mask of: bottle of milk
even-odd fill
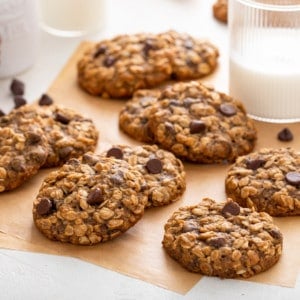
[[[30,67],[34,62],[37,55],[38,47],[38,41],[39,31],[38,26],[36,0],[0,0],[0,78],[14,76]]]

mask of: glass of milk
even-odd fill
[[[97,32],[102,29],[104,21],[104,0],[38,0],[39,4],[40,19],[43,29],[52,34],[67,37],[72,37],[84,35]]]
[[[229,69],[229,93],[243,102],[249,115],[258,120],[277,123],[295,122],[300,121],[300,0],[263,0],[259,1],[245,0],[229,0],[229,25],[230,39],[229,54],[230,60]]]

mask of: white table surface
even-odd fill
[[[184,296],[175,293],[136,279],[73,258],[3,249],[0,249],[0,299],[34,299],[125,299],[223,299],[300,299],[300,276],[294,288],[289,288],[259,284],[237,280],[224,280],[204,277]],[[227,39],[228,35],[227,27],[215,21],[211,15],[211,7],[215,0],[106,0],[105,25],[102,31],[92,36],[77,38],[66,38],[56,37],[41,31],[39,55],[33,67],[16,77],[26,82],[26,97],[28,101],[33,101],[44,93],[80,42],[81,40],[90,39],[95,40],[113,36],[120,33],[147,32],[158,32],[170,29],[174,29],[200,37],[207,37],[221,48],[226,49],[228,43]],[[0,80],[0,109],[7,112],[14,106],[9,91],[9,86],[11,78]],[[222,82],[218,82],[217,88],[227,90],[227,78]]]

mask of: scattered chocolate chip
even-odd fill
[[[66,164],[75,166],[80,164],[80,161],[78,159],[74,158],[69,158],[71,159],[67,160]]]
[[[114,157],[118,159],[122,159],[123,157],[123,152],[120,148],[115,147],[111,148],[111,149],[107,151],[107,155],[105,156],[110,157]]]
[[[46,94],[42,94],[41,98],[39,100],[38,104],[41,106],[48,106],[53,104],[53,100],[50,96]]]
[[[172,106],[176,106],[177,107],[182,106],[182,103],[176,99],[172,99],[169,101],[169,105]]]
[[[278,140],[286,142],[294,140],[293,139],[293,135],[289,128],[285,128],[283,129],[279,132],[277,136]]]
[[[94,58],[96,58],[105,53],[107,49],[108,48],[104,45],[101,45],[96,51],[94,54]]]
[[[111,56],[107,56],[103,61],[103,65],[106,67],[110,67],[114,65],[117,60],[115,57]]]
[[[228,103],[224,103],[220,105],[220,109],[219,107],[221,113],[226,116],[231,116],[236,114],[237,112],[236,107],[233,105]]]
[[[205,123],[203,121],[199,120],[192,120],[190,123],[189,127],[190,129],[190,133],[193,134],[200,133],[204,131],[206,127]]]
[[[268,231],[271,236],[275,239],[282,240],[283,238],[281,232],[275,229],[272,229]]]
[[[21,96],[15,96],[14,98],[15,108],[18,108],[26,104],[27,103],[26,99],[25,99]]]
[[[200,102],[202,100],[193,98],[187,97],[189,98],[185,98],[183,101],[185,107],[188,108],[193,104],[196,103]]]
[[[153,174],[157,174],[161,172],[162,170],[162,164],[161,160],[155,158],[153,159],[149,159],[146,164],[146,169],[147,169],[149,173]]]
[[[73,150],[74,150],[73,147],[69,146],[65,146],[67,147],[64,147],[60,149],[59,149],[58,153],[60,158],[61,158],[65,159],[69,157]]]
[[[123,183],[124,177],[123,173],[121,172],[119,172],[111,176],[111,180],[113,184],[117,185],[121,185]]]
[[[38,134],[34,132],[28,132],[26,136],[27,140],[27,142],[29,145],[33,145],[36,144],[41,141],[41,136]]]
[[[170,122],[166,122],[165,125],[166,132],[171,135],[175,134],[175,129],[172,123]]]
[[[11,91],[14,96],[20,96],[24,95],[25,89],[25,84],[21,81],[17,79],[13,79],[11,83],[10,88]]]
[[[56,113],[55,118],[55,120],[61,123],[66,125],[69,124],[70,120],[66,117],[63,115],[59,113]]]
[[[239,215],[240,211],[240,207],[237,203],[232,201],[228,201],[224,206],[221,212],[224,216],[227,216],[228,214],[233,215]]]
[[[170,79],[173,80],[177,80],[178,78],[177,74],[174,72],[173,71],[170,75]]]
[[[195,230],[199,230],[199,225],[197,223],[190,221],[184,221],[183,228],[182,226],[182,231],[183,233],[188,232],[194,231]]]
[[[197,67],[197,64],[189,58],[186,60],[186,63],[189,67],[194,68],[196,65]]]
[[[257,170],[258,168],[263,167],[266,162],[265,160],[261,159],[249,159],[246,161],[246,165],[247,169]]]
[[[102,203],[104,199],[103,196],[102,192],[100,188],[96,188],[90,192],[87,198],[87,203],[91,205],[98,205]]]
[[[46,198],[42,198],[38,204],[36,208],[37,209],[37,213],[42,216],[45,215],[49,214],[52,211],[53,207],[53,203],[50,199]]]
[[[218,248],[222,247],[226,244],[226,240],[224,238],[220,237],[215,237],[213,238],[212,238],[208,240],[208,244],[213,247]]]
[[[0,117],[5,116],[5,114],[1,109],[0,112]]]
[[[286,181],[290,184],[294,186],[299,186],[300,184],[300,173],[296,172],[290,172],[285,175],[285,177]]]

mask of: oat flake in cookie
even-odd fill
[[[120,35],[108,40],[104,40],[91,46],[83,55],[78,62],[77,68],[79,85],[90,94],[97,95],[107,98],[129,98],[137,89],[150,88],[160,85],[171,79],[190,79],[203,77],[213,72],[216,67],[219,54],[217,48],[208,42],[196,39],[187,34],[181,34],[174,31],[170,31],[158,34],[141,33],[129,35]]]
[[[163,245],[168,254],[189,271],[196,272],[209,276],[216,276],[224,278],[246,278],[262,272],[273,266],[279,259],[281,255],[283,238],[281,233],[278,228],[274,225],[272,218],[266,213],[255,212],[248,208],[239,207],[238,204],[229,199],[225,202],[218,203],[211,199],[205,198],[197,205],[179,208],[170,218],[165,225],[165,232],[163,240]]]
[[[163,89],[157,102],[152,105],[152,109],[150,113],[149,124],[150,129],[154,137],[154,141],[163,148],[172,152],[181,159],[199,163],[215,163],[232,162],[239,156],[251,152],[255,145],[257,133],[253,121],[247,115],[242,103],[223,93],[218,92],[196,81],[193,81],[174,84]]]
[[[228,171],[225,183],[227,195],[243,206],[252,208],[258,211],[264,211],[273,216],[281,216],[300,215],[300,152],[290,148],[281,148],[277,149],[265,148],[255,152],[238,158]]]
[[[32,124],[20,121],[18,125],[14,124],[7,124],[5,121],[7,116],[2,116],[0,119],[0,192],[12,190],[21,185],[27,180],[37,173],[41,166],[45,163],[48,153],[48,149],[46,140],[40,127]]]
[[[98,138],[98,132],[92,120],[87,118],[71,109],[60,106],[54,104],[50,105],[25,105],[14,110],[10,114],[5,117],[9,123],[14,123],[22,120],[30,123],[34,123],[41,127],[48,143],[48,157],[43,167],[53,167],[60,166],[70,158],[74,157],[78,157],[88,151],[94,151]]]
[[[141,192],[145,182],[140,172],[123,160],[101,157],[90,152],[83,155],[82,160],[72,158],[58,170],[50,173],[43,182],[33,205],[33,219],[38,229],[49,239],[81,245],[90,245],[114,239],[134,225],[143,215],[148,196]]]
[[[102,154],[105,156],[114,157],[118,159],[122,159],[126,161],[131,165],[136,167],[142,174],[146,182],[144,189],[145,194],[147,194],[148,200],[147,207],[160,206],[166,205],[178,200],[185,190],[186,186],[186,176],[182,162],[169,152],[161,149],[154,145],[145,145],[132,147],[123,145],[115,145]]]
[[[132,99],[126,102],[125,106],[124,106],[119,115],[119,123],[120,129],[135,139],[141,142],[152,143],[153,141],[153,135],[148,125],[152,106],[157,100],[160,94],[160,90],[139,90],[135,92]]]

